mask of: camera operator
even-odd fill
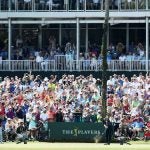
[[[24,142],[24,144],[27,144],[27,137],[28,139],[27,134],[27,129],[24,125],[24,123],[21,119],[18,127],[16,131],[17,135],[17,140],[18,140],[17,144],[22,143],[20,142]]]

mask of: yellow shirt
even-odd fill
[[[49,83],[48,86],[48,88],[54,91],[56,89],[56,85],[53,83]]]

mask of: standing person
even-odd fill
[[[3,144],[3,136],[2,129],[3,131],[2,126],[2,122],[0,118],[0,144]]]
[[[56,122],[63,122],[63,116],[62,109],[60,107],[58,111],[56,114]]]
[[[104,122],[104,126],[106,130],[105,129],[106,134],[105,132],[106,137],[106,141],[105,145],[110,145],[113,133],[113,125],[111,121],[107,118]]]
[[[32,115],[29,122],[29,128],[31,139],[33,139],[33,141],[36,137],[37,121],[36,123],[36,112],[32,112]]]
[[[64,10],[67,10],[68,12],[68,7],[69,3],[68,0],[64,0]]]

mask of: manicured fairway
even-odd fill
[[[0,146],[0,150],[150,150],[150,144],[149,142],[145,143],[131,143],[131,145],[123,144],[125,145],[113,144],[109,145],[105,145],[101,143],[40,143],[37,142],[33,143],[29,143],[26,145],[22,144],[24,143],[19,144],[13,143],[9,143],[1,144]]]

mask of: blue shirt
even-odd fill
[[[132,126],[135,128],[143,128],[144,127],[144,123],[143,122],[139,122],[135,121]]]

